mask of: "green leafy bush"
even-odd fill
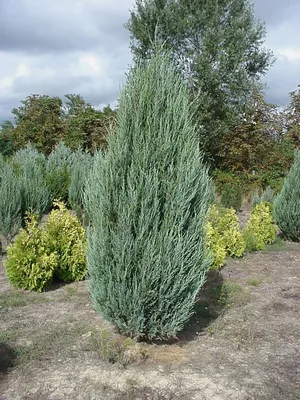
[[[285,179],[284,184],[280,193],[275,200],[274,205],[274,213],[277,224],[287,239],[299,242],[300,240],[300,150],[297,150],[295,154],[294,162]]]
[[[118,114],[117,132],[108,138],[108,151],[104,157],[96,157],[85,191],[85,205],[92,225],[89,231],[88,250],[88,269],[90,289],[95,307],[107,318],[116,324],[121,332],[132,337],[163,338],[174,337],[183,327],[192,314],[197,295],[205,281],[210,262],[206,247],[204,227],[205,217],[213,197],[212,184],[196,143],[196,132],[191,117],[188,89],[167,57],[159,52],[142,65],[136,66],[130,73],[125,87],[121,93]]]
[[[269,205],[266,203],[261,203],[255,207],[252,212],[248,223],[243,232],[243,235],[246,243],[246,247],[248,251],[257,250],[263,250],[266,246],[266,244],[270,244],[274,242],[276,238],[276,229],[273,223],[273,219],[271,211]]]
[[[86,238],[85,231],[76,217],[69,212],[63,204],[58,202],[53,205],[58,208],[52,210],[46,223],[40,226],[38,224],[38,219],[37,215],[31,214],[26,220],[26,224],[25,229],[21,229],[14,243],[9,246],[7,250],[6,271],[9,281],[15,286],[21,288],[40,292],[48,287],[55,277],[65,282],[82,280],[86,273]]]
[[[214,204],[209,210],[208,219],[206,224],[207,244],[211,252],[212,260],[211,269],[220,269],[225,263],[226,256],[237,257],[242,257],[245,251],[245,242],[239,227],[238,217],[233,209],[219,208]]]
[[[0,231],[9,241],[16,232],[17,232],[21,225],[22,221],[22,185],[20,180],[15,173],[13,167],[7,163],[3,165],[0,174]]]
[[[240,186],[234,186],[229,183],[225,184],[225,185],[221,194],[221,201],[222,205],[226,208],[232,208],[238,211],[241,209],[242,199],[242,191]]]
[[[260,193],[269,186],[276,193],[280,192],[283,182],[283,177],[284,171],[281,169],[280,173],[272,171],[267,172],[263,172],[249,173],[238,171],[224,171],[219,169],[215,169],[212,174],[217,190],[217,192],[221,194],[226,184],[229,184],[235,187],[240,187],[242,190],[242,194],[247,195],[256,192]]]
[[[54,271],[57,266],[57,257],[55,253],[50,251],[47,247],[43,230],[38,225],[38,218],[31,214],[26,221],[26,229],[21,229],[14,243],[8,246],[7,251],[7,259],[5,263],[6,272],[9,282],[16,287],[40,292],[49,286],[52,281]]]
[[[81,280],[86,276],[86,234],[77,217],[68,210],[62,202],[55,202],[53,207],[57,207],[51,211],[45,226],[45,245],[51,253],[56,254],[57,260],[57,265],[54,272],[56,277],[60,280],[65,282],[69,282]]]

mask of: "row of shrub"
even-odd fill
[[[225,208],[214,205],[210,208],[208,218],[206,225],[207,242],[211,253],[212,260],[211,269],[218,270],[223,266],[227,257],[242,257],[247,252],[264,249],[266,245],[274,242],[276,238],[276,230],[273,219],[272,212],[268,203],[261,202],[254,207],[249,220],[246,226],[242,231],[240,228],[238,218],[233,208]]]
[[[45,224],[39,225],[39,219],[38,214],[27,215],[25,229],[22,228],[13,245],[8,246],[7,252],[8,258],[6,264],[7,274],[10,281],[14,286],[32,290],[41,291],[48,287],[54,278],[67,282],[79,280],[85,276],[86,268],[86,256],[85,231],[77,218],[69,212],[63,202],[55,202],[54,207]],[[241,230],[235,208],[227,208],[213,204],[209,210],[205,225],[206,237],[206,245],[211,255],[211,269],[218,270],[223,266],[227,257],[241,257],[247,252],[264,249],[266,245],[276,241],[276,231],[273,215],[273,202],[275,198],[272,189],[268,188],[260,194],[255,193],[252,200],[253,209],[249,220],[245,228]],[[286,199],[285,192],[290,179],[287,179],[282,194],[277,197],[277,218],[287,237],[299,241],[299,235],[296,224],[287,223],[286,212],[282,198]],[[37,192],[29,199],[25,199],[28,204],[39,206],[35,211],[42,212],[43,197],[38,197]],[[27,166],[18,153],[14,159],[15,166]],[[28,148],[26,152],[30,154],[35,154],[38,161],[40,155]],[[73,199],[75,205],[82,205],[72,197],[69,189],[69,198]],[[13,174],[13,167],[9,164],[6,170]],[[35,185],[39,183],[41,188],[45,189],[42,182],[34,180]],[[296,172],[294,166],[289,175]],[[81,173],[81,169],[75,169],[76,173]],[[83,191],[80,186],[78,192]],[[6,178],[11,175],[2,175]],[[58,169],[61,164],[57,163]],[[79,201],[82,202],[82,195]],[[80,182],[80,178],[75,181]]]
[[[55,202],[53,209],[45,222],[40,225],[36,214],[27,214],[25,228],[21,229],[14,243],[9,245],[7,249],[7,259],[5,265],[9,281],[16,287],[31,290],[42,291],[49,287],[53,279],[68,282],[80,280],[85,277],[86,269],[86,238],[85,231],[77,217],[71,213],[62,202]],[[210,269],[219,270],[224,264],[227,257],[242,257],[246,251],[263,250],[267,244],[272,243],[276,237],[276,231],[269,206],[265,202],[256,205],[245,229],[241,232],[237,216],[234,210],[218,207],[214,204],[209,211],[206,223],[206,246],[211,255],[211,262]]]
[[[227,256],[241,257],[245,251],[263,250],[267,244],[272,243],[276,237],[276,233],[275,222],[282,232],[285,238],[296,242],[300,242],[300,150],[295,152],[294,162],[283,183],[281,191],[276,195],[270,186],[261,192],[256,191],[252,197],[252,211],[250,219],[246,227],[241,231],[239,227],[238,220],[234,210],[239,211],[241,204],[241,193],[239,188],[226,183],[221,198],[221,203],[232,209],[211,207],[208,222],[206,227],[210,247],[212,254],[212,267],[218,269],[223,265]]]
[[[22,225],[27,212],[36,213],[40,219],[50,208],[54,200],[58,199],[67,203],[80,217],[82,209],[82,192],[85,179],[92,162],[92,157],[89,153],[79,150],[73,152],[67,147],[63,143],[59,143],[53,150],[47,158],[30,145],[14,154],[11,158],[5,161],[1,158],[0,163],[0,231],[9,241]]]
[[[8,278],[15,286],[38,291],[45,290],[55,277],[66,282],[81,279],[85,276],[86,260],[84,241],[85,231],[75,216],[71,215],[62,203],[53,203],[58,208],[51,212],[46,224],[39,226],[39,218],[47,208],[52,194],[68,196],[69,203],[74,210],[81,213],[82,209],[82,194],[83,184],[89,167],[92,163],[90,157],[79,157],[80,162],[72,162],[73,156],[83,156],[80,152],[73,153],[61,143],[46,161],[44,156],[29,147],[17,153],[9,163],[0,163],[1,173],[1,185],[7,185],[0,198],[7,200],[7,204],[14,205],[12,198],[22,198],[23,203],[11,213],[11,208],[7,216],[13,216],[15,223],[15,229],[21,222],[21,215],[27,207],[36,213],[26,217],[26,228],[21,230],[14,244],[9,246],[7,250],[8,258],[6,265]],[[247,252],[264,249],[266,245],[272,243],[276,237],[276,229],[274,224],[273,211],[274,192],[269,187],[261,193],[254,193],[252,200],[253,211],[246,227],[241,231],[235,209],[214,205],[210,208],[205,226],[206,234],[206,244],[211,254],[211,269],[220,269],[224,264],[227,257],[241,257]],[[291,234],[291,229],[295,224],[287,223],[286,213],[282,198],[286,198],[285,194],[287,190],[291,191],[289,180],[287,178],[282,194],[277,197],[277,220],[288,238],[299,240],[298,231]],[[53,178],[52,192],[48,188],[49,176]],[[7,222],[7,231],[12,228],[8,217]],[[54,185],[55,181],[54,175],[61,184]],[[22,185],[16,184],[18,176]],[[295,174],[295,166],[289,174]],[[44,172],[48,165],[48,175]],[[1,225],[5,227],[5,217]]]

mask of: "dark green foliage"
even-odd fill
[[[66,104],[65,119],[66,124],[65,125],[66,129],[64,142],[73,150],[81,147],[92,152],[100,148],[105,148],[107,143],[107,138],[110,128],[115,126],[116,118],[116,112],[108,106],[101,110],[97,110],[83,100],[81,96],[75,95],[66,95],[67,100]]]
[[[37,149],[44,153],[49,154],[54,145],[59,141],[63,133],[62,106],[62,102],[60,98],[56,97],[52,97],[45,95],[36,95],[38,94],[29,96],[23,101],[21,106],[12,110],[12,112],[15,116],[16,127],[14,130],[14,142],[17,148],[22,148],[29,142],[34,143]]]
[[[6,121],[1,125],[0,130],[0,153],[4,156],[8,156],[12,155],[15,149],[15,147],[13,139],[13,134],[14,128],[13,124],[9,121]]]
[[[239,185],[235,186],[229,183],[226,183],[224,187],[221,196],[221,201],[222,205],[226,208],[233,208],[237,211],[240,211],[242,202],[242,190],[240,186]]]
[[[9,241],[20,227],[22,219],[21,217],[22,199],[22,185],[20,179],[16,175],[13,168],[10,164],[6,163],[3,166],[0,172],[0,231]]]
[[[131,35],[131,49],[136,60],[148,58],[152,54],[155,43],[155,38],[160,38],[171,51],[173,58],[182,72],[191,89],[196,111],[201,145],[213,159],[216,155],[220,139],[233,127],[247,109],[249,100],[259,81],[260,75],[265,73],[272,62],[272,54],[262,47],[266,34],[264,24],[256,19],[252,4],[247,0],[218,1],[214,0],[136,0],[134,9],[131,14],[127,27]]]
[[[121,332],[133,337],[166,338],[175,336],[183,327],[192,314],[196,296],[205,281],[210,262],[205,246],[204,220],[213,196],[212,184],[197,146],[195,129],[190,116],[189,95],[185,85],[166,56],[159,53],[143,65],[139,65],[131,71],[126,85],[121,94],[118,115],[118,125],[117,134],[109,136],[108,151],[105,156],[97,155],[85,190],[85,204],[91,221],[88,249],[88,269],[90,289],[95,307],[107,318],[114,322]]]
[[[284,184],[280,193],[275,200],[274,205],[274,214],[277,224],[287,239],[294,241],[300,241],[300,150],[296,150],[295,155],[294,162],[285,179]]]
[[[279,173],[270,171],[271,172],[260,172],[255,174],[242,172],[238,171],[226,171],[215,169],[212,174],[216,188],[219,194],[221,194],[226,184],[230,184],[233,186],[237,186],[241,187],[242,191],[245,195],[254,193],[256,191],[261,192],[269,186],[276,194],[280,191],[282,187],[285,173],[282,170],[279,175]]]
[[[38,150],[45,154],[50,154],[56,144],[63,140],[73,151],[80,147],[93,152],[100,148],[106,148],[106,137],[111,126],[115,126],[116,114],[115,110],[112,110],[109,105],[100,110],[96,109],[79,95],[71,94],[65,95],[64,101],[58,97],[53,97],[45,95],[34,94],[29,96],[21,102],[21,106],[12,110],[12,114],[14,114],[14,125],[9,121],[5,121],[0,128],[0,152],[6,156],[12,155],[15,150],[24,148],[28,143],[32,143]]]
[[[73,158],[71,149],[67,147],[64,143],[61,142],[57,144],[48,157],[46,165],[46,180],[48,188],[51,194],[51,201],[60,200],[66,202],[68,201],[68,192],[70,183],[72,166],[73,164]]]

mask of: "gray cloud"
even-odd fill
[[[286,1],[278,0],[254,0],[255,12],[258,17],[263,21],[265,21],[269,29],[275,28],[283,22],[283,21],[288,20],[294,15],[299,13],[300,7],[300,3],[296,0],[284,0]]]
[[[114,102],[117,98],[120,86],[125,77],[125,73],[131,61],[128,34],[124,27],[134,0],[8,0],[0,0],[0,121],[9,117],[11,108],[18,106],[25,97],[33,93],[62,96],[67,93],[78,93],[94,105],[99,106]],[[267,85],[267,96],[270,101],[280,105],[288,104],[289,98],[288,93],[296,88],[300,80],[300,47],[297,35],[300,22],[300,0],[293,0],[255,0],[255,9],[258,17],[266,22],[268,32],[266,46],[274,51],[277,61],[264,78]]]
[[[100,46],[107,50],[127,40],[127,34],[123,25],[127,18],[128,8],[125,1],[115,7],[108,1],[82,0],[45,0],[41,1],[31,0],[15,0],[5,1],[1,0],[0,5],[0,51],[18,51],[44,54],[48,52],[71,52],[75,50],[88,50]]]
[[[298,31],[300,24],[300,2],[297,0],[266,0],[255,0],[255,8],[256,14],[261,20],[265,21],[267,30],[266,46],[274,52],[276,61],[267,74],[263,79],[267,88],[266,93],[268,101],[281,106],[287,105],[290,99],[289,93],[297,88],[297,86],[300,82],[300,46],[298,36]]]

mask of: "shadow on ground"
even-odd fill
[[[154,340],[152,343],[159,345],[164,345],[169,344],[169,345],[188,342],[195,340],[196,337],[204,333],[211,323],[220,316],[225,309],[227,300],[224,288],[224,279],[221,273],[217,271],[211,271],[208,275],[206,283],[201,289],[194,307],[194,313],[183,330],[179,333],[176,338],[165,341]]]
[[[0,381],[3,376],[7,374],[14,365],[17,357],[17,355],[15,351],[12,347],[5,343],[0,343]]]
[[[223,288],[224,281],[221,273],[216,271],[211,271],[208,275],[207,281],[201,290],[194,308],[194,314],[185,327],[178,335],[179,342],[193,341],[197,335],[201,335],[210,324],[224,311],[226,304],[225,294]]]

